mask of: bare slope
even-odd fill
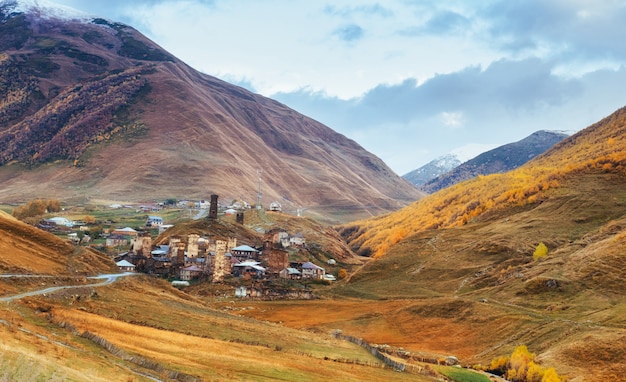
[[[113,262],[101,255],[86,249],[76,247],[69,242],[19,221],[0,210],[0,273],[7,274],[15,273],[23,274],[72,275],[83,274],[92,275],[103,272],[109,272],[115,269]]]
[[[347,211],[350,217],[363,217],[396,209],[420,197],[421,193],[394,173],[379,159],[351,140],[279,103],[193,70],[128,26],[100,19],[84,22],[39,18],[34,14],[10,13],[10,0],[1,2],[0,65],[3,91],[0,99],[0,199],[22,199],[43,194],[59,198],[90,195],[111,199],[131,200],[173,197],[183,198],[203,197],[216,193],[227,199],[236,198],[255,203],[258,189],[258,170],[262,171],[263,204],[278,200],[287,208],[307,208],[345,219],[340,212]]]

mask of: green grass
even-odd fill
[[[490,379],[486,376],[473,371],[457,367],[447,367],[449,366],[441,367],[441,366],[436,368],[438,372],[442,374],[456,382],[490,382]]]

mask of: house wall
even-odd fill
[[[227,262],[226,253],[228,242],[220,240],[217,240],[215,244],[216,244],[215,259],[215,263],[213,269],[213,282],[221,282],[223,281],[228,269],[226,262]]]
[[[198,257],[199,246],[198,245],[199,235],[195,234],[189,234],[188,237],[187,252],[187,256],[191,258],[195,258]]]

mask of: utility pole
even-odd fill
[[[262,175],[262,170],[257,170],[258,176],[258,189],[257,200],[256,209],[262,209],[261,203],[262,195],[261,189]]]

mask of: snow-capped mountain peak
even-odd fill
[[[0,0],[0,5],[15,13],[28,13],[43,19],[77,20],[89,22],[94,16],[64,5],[59,4],[46,0]]]

